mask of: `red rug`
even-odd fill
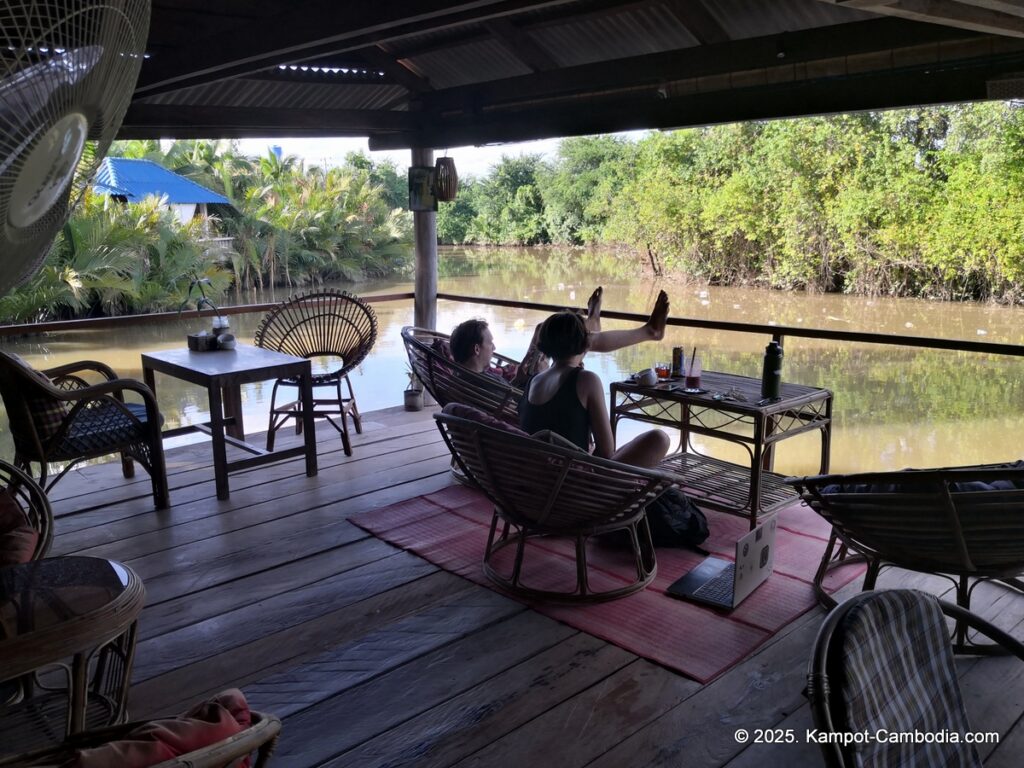
[[[530,604],[537,611],[705,683],[742,660],[784,626],[817,605],[811,583],[829,534],[829,525],[806,507],[795,505],[780,511],[773,575],[730,614],[667,596],[664,591],[668,585],[700,562],[703,556],[689,550],[661,548],[657,550],[658,576],[647,589],[627,597],[594,605],[570,606],[536,602]],[[444,490],[350,518],[353,523],[384,540],[416,554],[446,570],[486,586],[495,587],[482,572],[482,559],[493,508],[481,493],[458,485]],[[574,581],[574,565],[570,543],[556,539],[528,546],[522,576],[526,585],[545,588]],[[709,511],[710,536],[703,546],[714,554],[733,558],[735,541],[748,531],[746,519]],[[588,552],[594,589],[602,589],[601,579],[615,580],[614,572],[601,570],[631,556],[596,544]],[[824,585],[831,593],[861,574],[864,567],[853,565],[832,570]],[[511,559],[513,547],[507,547],[499,555]],[[507,573],[497,556],[495,568]]]

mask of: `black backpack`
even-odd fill
[[[709,536],[709,530],[705,514],[683,492],[676,488],[671,488],[647,506],[647,516],[653,542],[656,547],[687,547],[704,553],[700,546]]]

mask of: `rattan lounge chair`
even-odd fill
[[[24,471],[5,461],[0,460],[0,493],[8,493],[24,516],[26,522],[38,535],[34,549],[29,559],[37,560],[46,556],[52,542],[53,534],[53,514],[48,498],[40,486]]]
[[[472,479],[495,506],[482,566],[488,578],[512,593],[531,598],[572,602],[594,602],[621,597],[643,589],[656,576],[656,561],[645,512],[646,506],[674,484],[674,478],[668,474],[594,457],[556,436],[549,436],[550,442],[441,412],[434,415],[442,435],[462,470]],[[574,543],[576,566],[575,588],[568,591],[534,589],[522,583],[524,552],[541,537],[566,537]],[[628,573],[618,574],[617,586],[594,592],[587,563],[587,542],[590,537],[614,531],[628,531],[633,560]],[[510,544],[516,547],[510,574],[500,573],[493,565],[494,554]]]
[[[401,332],[411,367],[432,397],[442,406],[455,402],[471,405],[512,425],[518,425],[518,405],[524,391],[497,376],[472,371],[454,362],[438,349],[449,341],[449,335],[432,330],[407,326]],[[495,353],[492,363],[495,367],[518,366],[519,362]]]
[[[981,766],[976,748],[963,737],[970,731],[948,637],[945,615],[982,633],[1024,661],[1024,645],[975,614],[914,589],[860,593],[833,610],[820,629],[809,664],[807,693],[816,730],[833,742],[820,744],[828,768],[849,768],[853,766]],[[919,734],[933,739],[919,743],[895,743],[873,737],[880,731],[901,737]],[[858,738],[865,733],[873,738]]]
[[[255,342],[257,346],[304,358],[333,358],[337,361],[328,372],[313,374],[314,399],[314,418],[326,418],[340,433],[345,454],[352,456],[347,420],[350,415],[357,431],[361,435],[361,421],[349,375],[365,358],[374,345],[377,335],[377,319],[372,307],[359,297],[344,291],[325,289],[292,296],[269,312],[263,319],[255,334]],[[283,404],[276,404],[279,387],[298,389],[299,379],[278,379],[274,385],[271,398],[270,423],[267,435],[267,451],[273,450],[276,431],[290,419],[296,420],[296,434],[301,434],[302,424],[301,402],[298,398]],[[331,387],[335,390],[330,397],[317,397],[316,388]],[[342,382],[347,386],[348,396],[343,395]],[[331,417],[339,417],[339,424]]]
[[[275,747],[281,728],[281,720],[276,716],[250,711],[251,726],[230,737],[172,759],[158,763],[152,768],[234,768],[244,758],[256,753],[256,758],[251,764],[252,768],[265,768]],[[75,750],[91,748],[123,738],[143,723],[132,722],[106,728],[83,732],[70,737],[60,746],[0,759],[0,767],[39,768],[63,765],[73,754]]]
[[[7,411],[15,447],[14,463],[31,474],[31,463],[40,463],[39,483],[47,492],[79,461],[120,452],[124,478],[134,477],[134,458],[150,473],[156,509],[165,509],[170,505],[161,430],[161,418],[153,392],[141,382],[121,378],[109,367],[96,361],[81,361],[38,372],[15,356],[0,351],[0,389]],[[48,462],[66,462],[64,469],[47,483]],[[91,385],[78,374],[87,371],[99,374],[106,381]],[[142,404],[125,402],[125,392],[133,392],[142,398]]]
[[[1024,572],[1024,466],[999,464],[923,470],[787,478],[809,506],[833,525],[833,532],[814,581],[821,604],[831,606],[836,604],[820,587],[827,570],[842,561],[847,550],[866,559],[868,567],[862,588],[873,590],[880,568],[887,565],[945,576],[956,584],[956,603],[969,611],[972,590],[980,580],[994,579],[1020,590],[1024,585],[1016,578]],[[967,650],[963,626],[957,630],[957,650]]]

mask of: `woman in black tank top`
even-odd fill
[[[531,433],[546,429],[553,431],[587,451],[593,435],[594,455],[646,467],[657,465],[669,449],[669,438],[660,430],[649,430],[618,449],[614,445],[605,399],[604,387],[596,374],[582,369],[582,360],[587,351],[589,335],[582,318],[568,310],[551,316],[540,326],[538,348],[552,359],[554,365],[531,379],[520,402],[519,411],[521,428]]]

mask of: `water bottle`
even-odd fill
[[[764,356],[761,393],[763,399],[779,399],[781,383],[781,370],[783,355],[783,349],[777,341],[773,340],[767,345]]]

